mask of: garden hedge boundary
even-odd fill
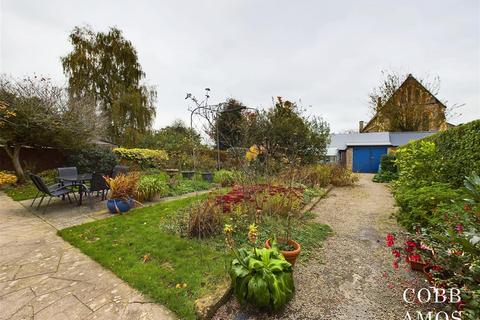
[[[435,182],[439,182],[448,183],[454,187],[461,187],[465,177],[476,171],[480,171],[480,120],[477,120],[440,132],[428,137],[410,143],[400,148],[410,148],[414,146],[419,146],[422,141],[426,141],[433,142],[436,147],[436,153],[438,156],[438,174]]]

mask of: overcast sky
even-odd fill
[[[302,103],[312,114],[319,115],[329,122],[333,131],[358,128],[358,120],[369,120],[367,93],[380,82],[382,69],[391,69],[421,77],[427,74],[441,77],[440,99],[446,99],[450,103],[466,103],[461,110],[462,116],[452,119],[453,124],[480,118],[480,12],[478,0],[386,1],[316,1],[242,0],[138,1],[0,0],[1,38],[0,71],[18,77],[34,74],[49,76],[61,85],[66,82],[59,59],[71,50],[68,35],[75,25],[90,25],[95,31],[105,31],[110,26],[117,26],[135,46],[148,83],[157,87],[158,95],[156,128],[165,126],[175,119],[188,119],[188,103],[184,98],[187,91],[201,98],[205,87],[211,87],[212,102],[220,102],[232,96],[252,107],[269,107],[273,97],[280,96]]]

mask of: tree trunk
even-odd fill
[[[5,144],[4,148],[7,154],[10,158],[12,162],[19,183],[21,183],[25,182],[25,175],[22,167],[20,161],[20,155],[21,145],[14,145],[12,150],[6,145]]]

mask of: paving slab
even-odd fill
[[[140,293],[121,280],[117,276],[88,257],[56,235],[57,228],[95,220],[111,216],[105,212],[92,211],[87,207],[78,209],[73,213],[62,216],[59,212],[67,210],[61,202],[54,205],[54,211],[45,214],[33,213],[28,210],[29,202],[21,204],[12,200],[4,194],[0,193],[0,274],[0,320],[15,319],[46,319],[50,320],[61,319],[154,319],[159,320],[176,318],[174,314],[163,306],[151,302]]]

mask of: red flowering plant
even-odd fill
[[[413,270],[423,271],[424,267],[430,264],[433,256],[433,251],[430,247],[426,245],[421,236],[418,234],[414,236],[410,234],[402,235],[401,238],[407,239],[404,241],[400,241],[401,245],[396,245],[397,239],[400,238],[396,233],[389,233],[386,237],[386,243],[387,247],[391,248],[391,252],[394,258],[393,263],[393,268],[398,269],[401,262],[404,261],[407,266],[409,263]]]

